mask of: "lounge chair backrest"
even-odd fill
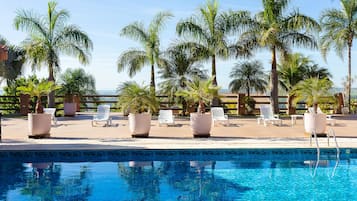
[[[274,118],[274,116],[271,105],[260,105],[260,113],[263,117],[265,119],[269,119]]]
[[[44,108],[43,111],[44,109],[44,113],[48,114],[52,114],[50,115],[55,116],[56,108]]]
[[[211,113],[213,118],[217,118],[224,117],[224,111],[222,107],[212,107],[211,109]]]
[[[108,119],[110,114],[110,105],[98,105],[97,110],[97,118],[100,119]]]
[[[308,110],[309,113],[314,113],[314,108],[313,107],[309,107]],[[323,114],[322,110],[318,107],[317,110],[318,115],[319,114]]]
[[[163,119],[172,119],[173,115],[173,114],[172,110],[160,110],[159,113],[160,118]]]

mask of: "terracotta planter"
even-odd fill
[[[35,114],[29,113],[28,116],[28,121],[29,137],[37,138],[38,137],[48,137],[50,136],[51,122],[51,114]]]
[[[130,113],[128,117],[129,123],[129,129],[131,133],[132,137],[148,137],[151,126],[151,114],[147,113],[136,114]]]
[[[77,108],[76,102],[75,104],[74,102],[70,103],[65,102],[64,105],[64,115],[67,116],[75,116]]]
[[[75,95],[74,94],[73,99],[76,104],[76,112],[80,112],[80,105],[81,101],[80,100],[80,96],[79,95]]]
[[[326,114],[322,114],[318,113],[319,114],[309,113],[305,113],[304,116],[304,122],[305,132],[310,134],[314,132],[312,131],[316,131],[317,134],[321,134],[325,133],[326,127]]]
[[[192,113],[190,115],[190,121],[191,127],[193,134],[194,137],[209,137],[211,128],[212,120],[211,114]]]

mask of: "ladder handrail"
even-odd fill
[[[331,133],[334,140],[336,148],[336,159],[339,160],[340,154],[340,150],[339,145],[338,145],[336,136],[334,130],[331,128],[329,128],[328,135],[328,147],[329,145],[329,140]]]
[[[314,136],[316,145],[317,153],[317,158],[314,170],[312,177],[315,177],[317,170],[320,160],[320,149],[319,145],[316,131],[313,131],[311,135],[310,136],[310,144],[311,142],[312,135]]]

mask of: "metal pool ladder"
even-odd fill
[[[329,147],[330,145],[330,137],[333,137],[335,143],[336,151],[336,162],[333,171],[331,175],[333,177],[335,174],[335,172],[340,160],[340,151],[339,146],[337,142],[336,136],[334,130],[331,128],[330,127],[327,133],[327,143]],[[312,173],[313,178],[316,174],[317,169],[320,161],[320,148],[317,135],[315,131],[313,131],[311,136],[310,134],[310,146],[312,146],[312,137],[316,138],[315,139],[315,141],[317,152],[317,159],[313,174]]]

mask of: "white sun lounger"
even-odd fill
[[[229,125],[229,121],[228,116],[224,114],[224,109],[221,107],[213,107],[212,106],[211,111],[213,126],[215,126],[215,123],[218,122],[218,123],[220,122],[224,124],[225,125]]]
[[[278,123],[280,127],[282,125],[282,121],[279,117],[278,115],[274,114],[272,109],[271,105],[260,105],[260,117],[256,120],[258,120],[258,124],[260,124],[262,120],[264,124],[264,126],[267,126],[269,123],[274,124]]]
[[[44,109],[44,113],[49,114],[51,114],[51,119],[54,125],[58,124],[57,123],[57,118],[55,116],[56,108],[44,108],[43,111]]]
[[[158,121],[160,127],[163,124],[175,124],[173,112],[172,110],[160,110],[159,112]]]
[[[110,116],[110,105],[98,105],[97,110],[97,114],[93,116],[92,125],[93,126],[99,122],[105,122],[107,123],[103,126],[110,126],[112,123],[112,118]]]

